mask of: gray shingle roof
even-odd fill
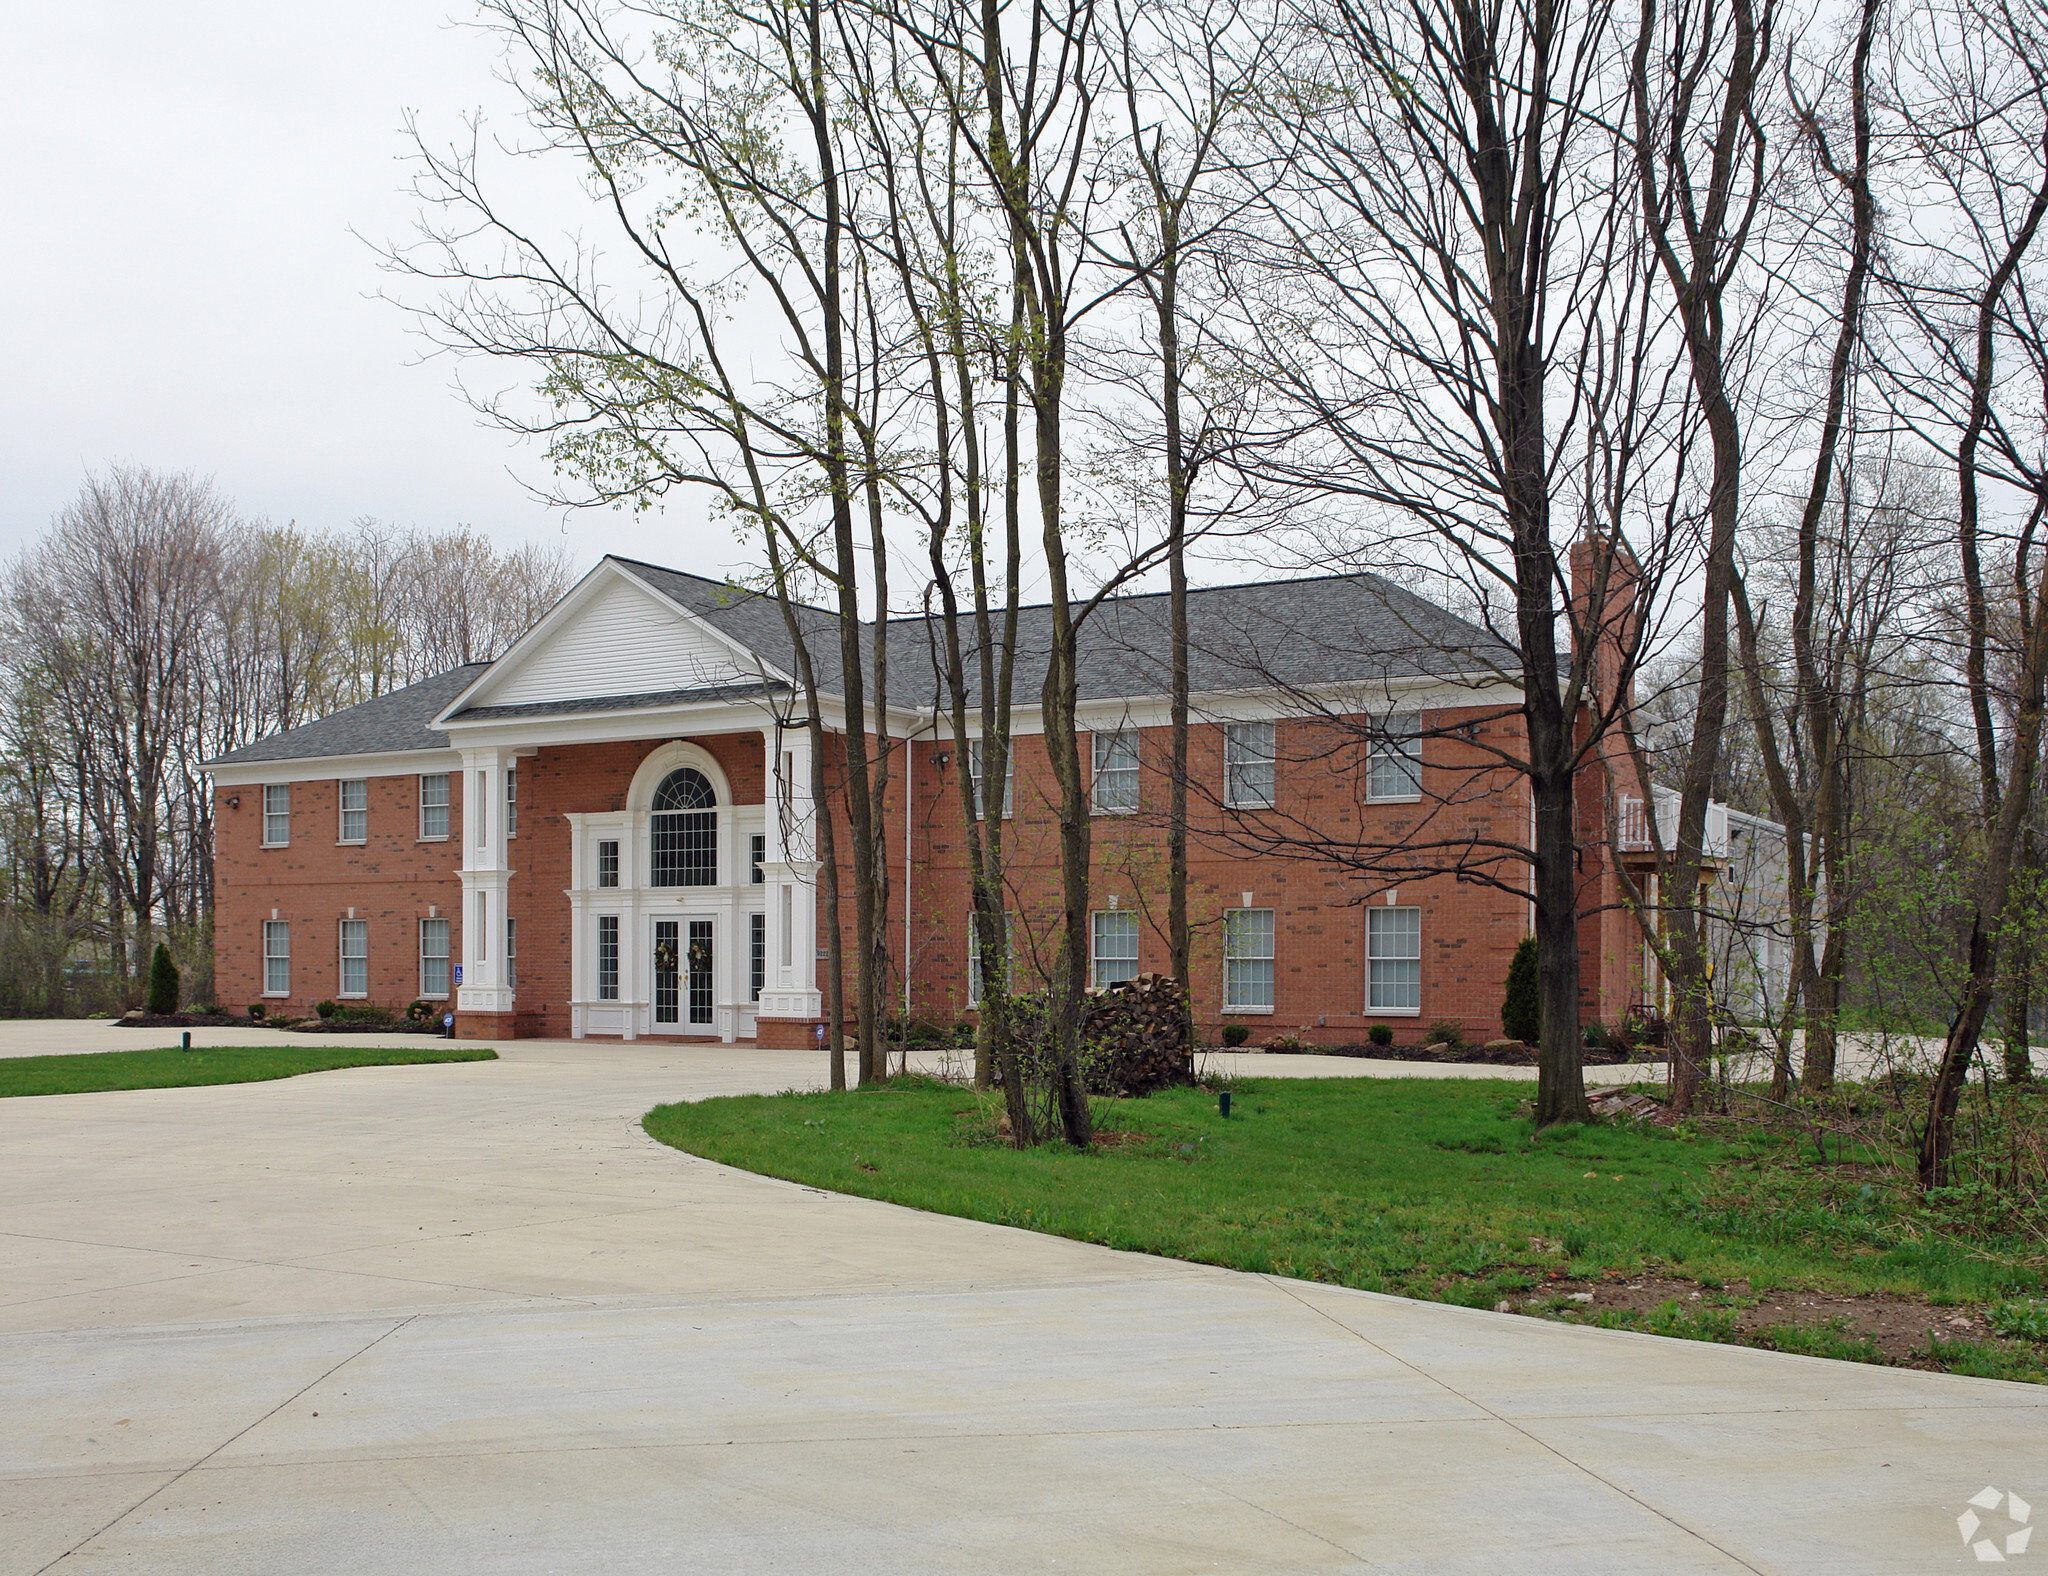
[[[644,693],[501,705],[469,706],[453,714],[449,720],[469,722],[547,716],[601,713],[702,703],[728,699],[759,699],[763,694],[763,685],[753,682]],[[774,693],[787,693],[787,686],[772,682],[767,688]]]
[[[425,726],[486,669],[489,664],[468,664],[229,752],[208,765],[235,765],[275,761],[448,749],[447,735]]]
[[[1189,597],[1191,687],[1196,693],[1372,682],[1398,677],[1516,671],[1514,651],[1487,631],[1378,576],[1363,573],[1191,590]],[[220,756],[219,765],[447,748],[446,735],[427,727],[488,665],[474,663]],[[1079,668],[1081,700],[1160,696],[1170,689],[1168,596],[1158,593],[1109,598],[1083,624]],[[746,588],[615,556],[613,562],[782,671],[795,674],[794,654],[781,609],[773,598]],[[761,694],[757,683],[526,704],[464,708],[465,721],[629,710]],[[941,695],[935,659],[935,619],[892,619],[887,627],[893,703],[925,706]],[[1035,699],[1051,644],[1051,609],[1043,605],[1020,610],[1017,670],[1020,700]],[[798,607],[822,691],[838,693],[840,670],[837,624],[828,610]]]

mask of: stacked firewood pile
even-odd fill
[[[1146,973],[1093,995],[1085,1010],[1081,1031],[1083,1072],[1091,1095],[1139,1096],[1167,1087],[1194,1083],[1185,991],[1180,981],[1166,975]]]

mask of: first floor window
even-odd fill
[[[265,969],[264,976],[264,994],[276,996],[288,996],[290,992],[290,947],[289,922],[273,920],[264,923],[263,932]]]
[[[424,840],[447,839],[450,829],[450,778],[448,773],[420,774],[419,780],[420,838]]]
[[[767,945],[766,934],[766,916],[762,912],[749,915],[750,943],[750,1001],[758,1002],[765,986]]]
[[[598,998],[604,1001],[616,1001],[619,997],[619,920],[617,916],[599,916],[598,921],[598,951],[597,964]]]
[[[1377,907],[1368,909],[1368,1012],[1420,1013],[1420,910],[1416,907]]]
[[[506,920],[506,941],[505,948],[506,982],[507,988],[516,989],[517,983],[516,960],[516,919],[508,916]]]
[[[1270,1010],[1274,1005],[1275,914],[1271,908],[1227,909],[1224,916],[1225,1011]]]
[[[266,785],[263,791],[264,818],[262,842],[269,846],[280,846],[290,843],[290,787],[284,784]]]
[[[981,740],[970,741],[968,748],[968,762],[976,819],[986,818],[984,794],[984,745]],[[1007,819],[1013,814],[1015,759],[1014,740],[1005,760],[1004,786],[1000,816]]]
[[[978,915],[970,911],[968,918],[967,1003],[970,1008],[978,1008],[982,998],[982,965]],[[998,959],[998,988],[1006,992],[1011,988],[1016,948],[1016,922],[1013,916],[1005,915],[1003,955]]]
[[[420,990],[422,997],[446,997],[449,993],[449,960],[450,922],[444,918],[431,918],[421,921],[420,938]]]
[[[1097,988],[1105,988],[1134,978],[1138,971],[1138,915],[1133,911],[1109,910],[1092,914],[1093,939],[1090,982]]]
[[[367,780],[341,780],[339,787],[340,820],[339,841],[347,843],[359,843],[367,840]]]
[[[1275,803],[1276,724],[1269,722],[1228,723],[1225,730],[1226,804],[1233,808],[1272,808]]]
[[[1127,729],[1109,733],[1095,733],[1092,737],[1093,772],[1092,783],[1092,809],[1095,814],[1132,814],[1139,808],[1139,757],[1137,732]]]
[[[1404,801],[1420,798],[1420,757],[1416,739],[1419,732],[1419,719],[1413,715],[1394,715],[1385,719],[1373,744],[1368,765],[1368,799]]]
[[[615,887],[619,886],[619,843],[615,840],[603,840],[598,843],[598,887]]]
[[[344,920],[341,925],[340,994],[347,996],[364,996],[368,994],[368,922],[361,920]]]

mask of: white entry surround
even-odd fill
[[[751,838],[768,834],[768,807],[736,805],[723,770],[707,751],[684,739],[657,747],[640,763],[622,811],[567,814],[571,840],[572,885],[566,892],[572,916],[571,1035],[715,1037],[726,1043],[753,1037],[760,1006],[751,998],[752,915],[770,917],[783,899],[765,861],[763,883],[752,882]],[[694,767],[710,782],[717,797],[716,881],[707,885],[657,886],[652,883],[652,800],[659,783],[679,767]],[[655,994],[655,950],[663,923],[675,925],[675,941],[687,951],[693,921],[711,925],[713,987],[708,1019],[693,1022],[686,984],[673,1022],[658,1022]],[[600,993],[600,922],[617,920],[617,996],[609,999]],[[600,847],[608,841],[617,843],[616,886],[601,885]],[[768,924],[765,984],[777,979],[776,927]]]

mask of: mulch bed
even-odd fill
[[[1326,1047],[1304,1047],[1305,1053],[1382,1060],[1510,1066],[1536,1066],[1539,1060],[1535,1048],[1524,1045],[1494,1049],[1483,1046],[1460,1046],[1433,1052],[1429,1047],[1414,1045],[1378,1045],[1368,1043]],[[1646,1048],[1631,1054],[1604,1047],[1586,1047],[1581,1054],[1584,1066],[1608,1066],[1665,1061],[1667,1053],[1659,1048]]]
[[[443,1033],[437,1020],[421,1025],[402,1020],[382,1024],[334,1019],[257,1019],[227,1014],[154,1014],[142,1013],[113,1019],[115,1026],[143,1028],[267,1028],[310,1034],[381,1034],[404,1033],[434,1036]]]

